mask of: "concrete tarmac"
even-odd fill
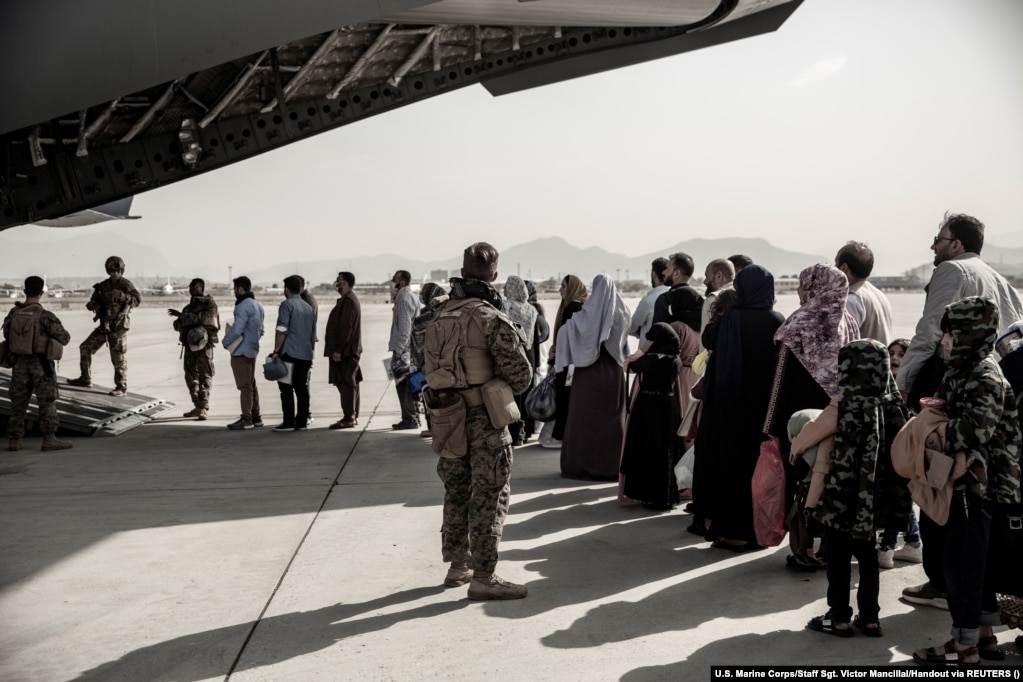
[[[414,432],[389,429],[399,419],[395,392],[372,353],[365,355],[361,421],[355,430],[331,431],[326,426],[339,417],[337,394],[314,369],[312,428],[304,433],[272,433],[281,408],[274,383],[260,382],[266,428],[233,433],[224,426],[237,418],[237,397],[224,354],[219,354],[210,421],[196,422],[171,416],[114,438],[74,438],[75,449],[43,454],[35,437],[19,453],[0,452],[0,679],[6,682],[88,680],[652,680],[709,679],[711,665],[906,665],[915,648],[948,640],[949,613],[897,601],[902,588],[925,581],[920,565],[902,565],[881,573],[882,638],[839,639],[803,630],[807,620],[825,611],[826,576],[785,569],[785,546],[736,556],[685,532],[689,514],[617,506],[615,484],[568,481],[559,476],[559,452],[530,444],[515,451],[511,504],[498,573],[530,588],[528,599],[477,604],[466,599],[466,588],[444,589],[439,535],[442,492],[429,442]],[[178,363],[137,361],[153,351],[136,342],[131,389],[175,401],[190,409]],[[1023,665],[1011,631],[999,633],[1009,666]],[[97,373],[110,371],[96,355]]]

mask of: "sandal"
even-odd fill
[[[880,621],[867,622],[863,621],[859,615],[856,615],[851,624],[860,631],[864,635],[868,637],[883,637],[883,632],[879,622]]]
[[[998,648],[998,641],[996,636],[992,635],[985,637],[981,637],[978,642],[977,646],[980,657],[985,660],[996,661],[1001,661],[1005,660],[1005,653]]]
[[[938,667],[956,666],[965,667],[980,667],[980,661],[966,662],[965,658],[979,655],[977,647],[973,646],[961,651],[956,650],[954,639],[950,639],[941,646],[919,649],[913,653],[913,659],[916,663],[927,666]]]
[[[830,610],[824,615],[812,618],[806,625],[806,629],[843,638],[853,638],[855,634],[848,622],[842,622],[832,621]],[[836,627],[839,625],[847,626],[843,628]]]

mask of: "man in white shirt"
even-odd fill
[[[646,341],[646,334],[652,326],[653,322],[654,304],[659,296],[668,291],[669,287],[664,282],[664,271],[668,264],[667,258],[658,257],[651,264],[650,280],[652,287],[639,303],[632,317],[628,332],[630,335],[638,337],[640,346]]]
[[[727,259],[716,259],[707,264],[705,271],[705,300],[702,308],[701,319],[701,333],[705,329],[712,314],[718,296],[721,292],[733,289],[733,282],[735,275],[735,266]],[[701,349],[703,348],[701,339]]]
[[[890,303],[885,295],[868,281],[874,265],[874,257],[870,248],[862,242],[850,241],[839,250],[835,259],[835,267],[845,274],[850,284],[847,298],[846,309],[859,325],[861,338],[876,340],[887,346],[892,337],[892,315]]]

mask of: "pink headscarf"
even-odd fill
[[[817,264],[803,270],[799,275],[800,286],[807,299],[776,331],[774,339],[789,348],[802,365],[830,397],[838,394],[838,359],[839,349],[848,342],[859,338],[858,325],[845,309],[849,286],[846,276],[835,267],[825,264]]]

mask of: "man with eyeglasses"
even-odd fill
[[[933,396],[945,372],[941,343],[942,336],[941,321],[948,306],[970,296],[976,296],[992,300],[998,309],[998,335],[1002,334],[1014,323],[1023,319],[1023,305],[1017,292],[1004,278],[980,258],[984,237],[984,224],[970,215],[946,213],[932,244],[935,269],[927,286],[924,309],[909,347],[905,354],[896,379],[898,387],[912,409],[918,408],[919,397]],[[945,546],[943,528],[921,513],[920,526],[923,543],[923,566],[928,582],[918,586],[904,588],[902,595],[906,602],[948,609],[943,561]]]
[[[108,278],[94,285],[94,290],[86,308],[94,313],[94,320],[100,324],[80,345],[80,377],[67,381],[70,386],[91,387],[91,356],[105,344],[109,344],[109,351],[114,370],[114,389],[109,392],[110,396],[121,397],[127,393],[126,339],[130,324],[130,310],[141,303],[141,296],[132,283],[123,277],[125,263],[120,257],[112,256],[104,262]]]

